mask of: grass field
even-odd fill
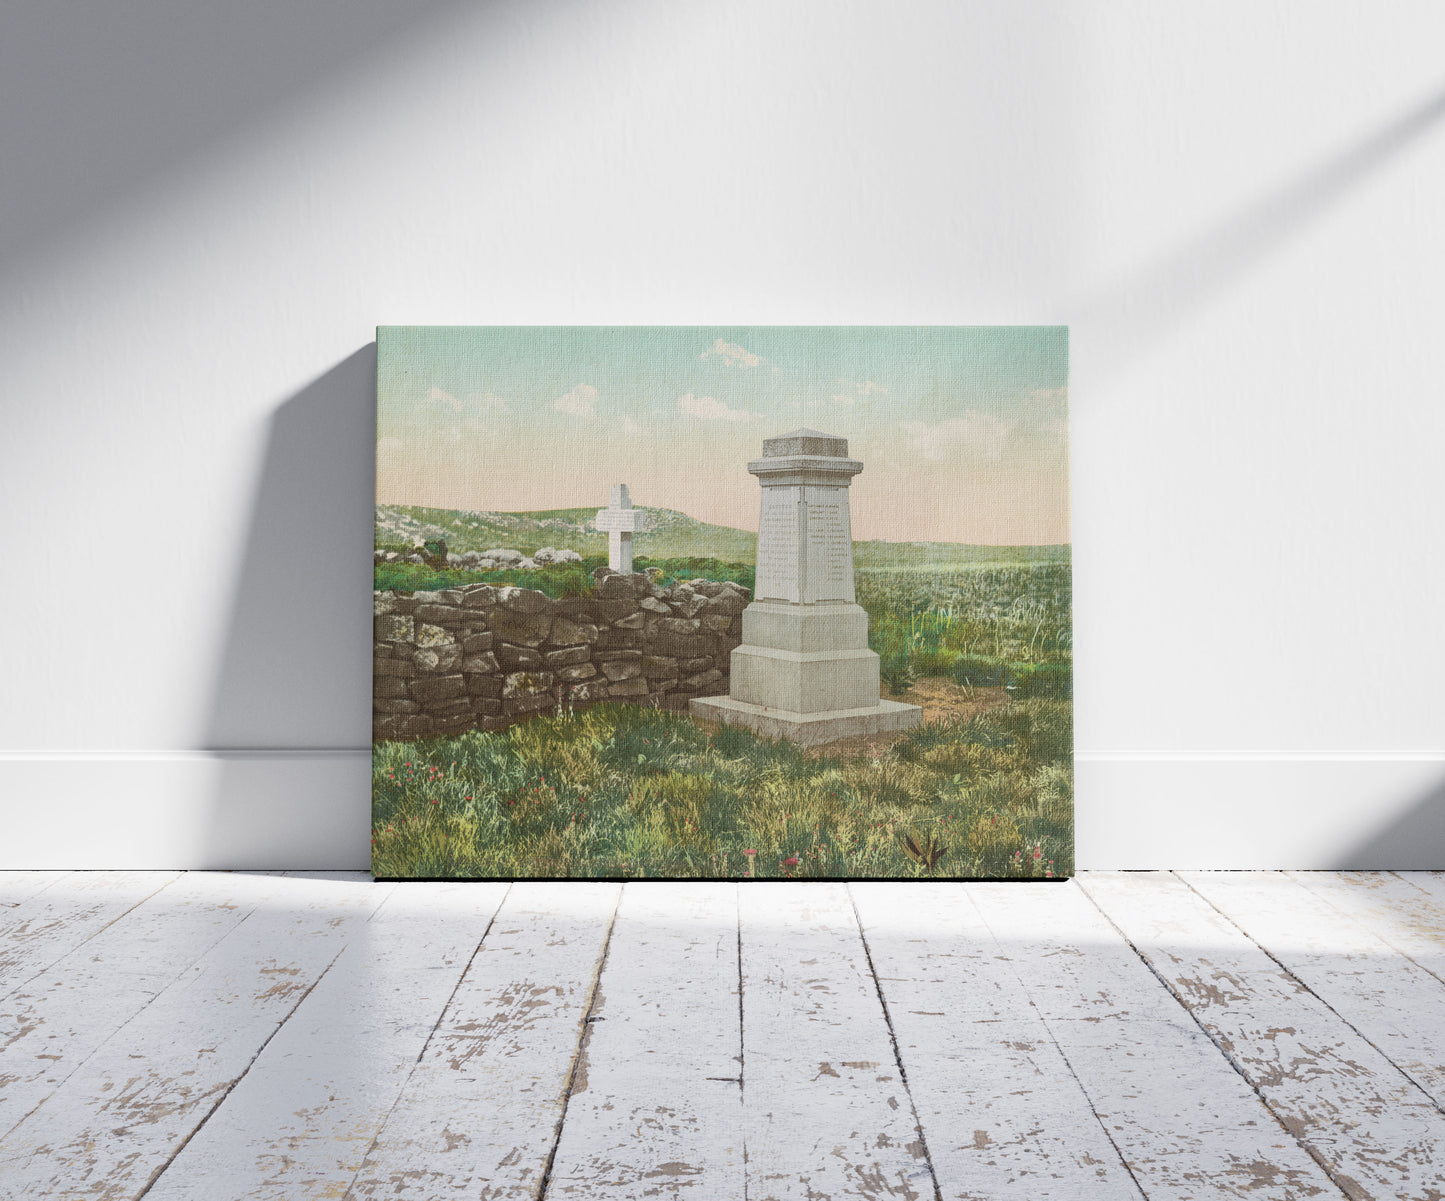
[[[869,612],[870,646],[880,654],[884,683],[899,695],[915,680],[942,677],[964,688],[1006,686],[1009,702],[987,714],[926,724],[861,760],[819,755],[728,727],[712,732],[683,715],[617,704],[537,719],[505,731],[375,746],[373,866],[381,877],[736,877],[1060,876],[1072,873],[1072,632],[1070,548],[867,542],[855,544],[857,600]],[[605,562],[603,537],[584,527],[594,511],[566,510],[519,514],[476,514],[394,507],[378,508],[378,546],[409,549],[397,532],[442,531],[452,552],[503,546],[529,553],[544,544],[579,550],[582,563],[481,573],[394,562],[375,566],[376,589],[435,590],[473,582],[521,585],[555,597],[583,595],[594,586],[590,572]],[[653,509],[654,536],[638,535],[637,568],[654,570],[661,583],[699,577],[753,585],[753,535]]]
[[[1066,563],[857,572],[857,599],[870,616],[870,645],[881,657],[884,682],[899,693],[915,678],[945,675],[962,684],[1006,684],[1023,695],[1070,696],[1072,655],[1071,568]]]
[[[518,725],[500,734],[476,732],[419,743],[380,743],[374,751],[373,869],[379,877],[563,877],[567,878],[1046,877],[1072,873],[1072,736],[1069,704],[1043,699],[1019,702],[973,718],[924,724],[877,753],[849,760],[814,754],[731,727],[711,730],[680,714],[611,703]]]

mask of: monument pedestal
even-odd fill
[[[866,736],[911,728],[919,723],[922,711],[916,706],[879,698],[871,707],[815,713],[801,713],[761,707],[728,697],[695,698],[689,705],[693,717],[741,726],[764,737],[785,738],[801,746],[816,746],[855,736]]]
[[[689,705],[694,716],[740,725],[766,736],[785,737],[802,745],[818,745],[844,738],[909,728],[921,720],[921,708],[880,698],[880,661],[868,647],[868,613],[855,603],[848,486],[863,464],[847,458],[847,441],[808,429],[764,441],[764,457],[748,465],[763,485],[755,593],[757,598],[742,614],[742,644],[731,652],[729,697],[694,698]]]

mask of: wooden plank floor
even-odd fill
[[[0,873],[0,1198],[617,1198],[896,1198],[940,1201],[1255,1198],[1445,1199],[1445,873],[1093,873],[1059,884],[856,883],[377,884],[355,873]]]

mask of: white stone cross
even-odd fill
[[[609,532],[609,566],[611,570],[630,574],[633,570],[633,533],[642,529],[645,516],[643,511],[633,509],[627,484],[612,485],[610,507],[596,514],[596,529]]]

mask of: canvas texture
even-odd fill
[[[378,878],[835,879],[882,878],[1063,878],[1073,873],[1072,609],[1068,485],[1068,339],[1066,327],[394,327],[378,329],[372,868]]]

